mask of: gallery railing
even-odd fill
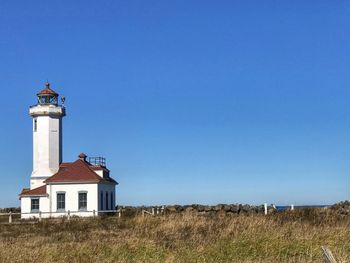
[[[106,158],[102,157],[88,157],[88,162],[93,165],[97,166],[101,166],[106,167]]]

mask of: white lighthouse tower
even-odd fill
[[[37,105],[31,106],[29,112],[33,119],[33,169],[30,180],[30,190],[44,185],[43,181],[58,172],[60,164],[62,163],[62,119],[65,115],[65,110],[64,106],[58,105],[58,100],[59,94],[52,90],[49,83],[46,83],[45,88],[37,94],[38,100]]]

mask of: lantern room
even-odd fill
[[[45,84],[45,88],[37,94],[38,98],[38,104],[41,105],[57,105],[58,103],[58,98],[59,94],[54,91],[50,88],[50,84],[48,82]]]

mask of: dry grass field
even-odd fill
[[[300,211],[286,212],[268,215],[234,216],[219,215],[214,217],[207,217],[188,214],[183,214],[144,218],[139,216],[127,218],[107,217],[84,219],[77,219],[73,218],[69,221],[64,219],[43,221],[35,224],[8,225],[0,224],[0,262],[187,262],[322,262],[321,248],[322,244],[330,247],[338,262],[350,262],[350,218],[346,216],[341,216],[330,210],[307,209]]]

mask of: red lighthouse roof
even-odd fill
[[[45,85],[45,88],[42,90],[37,94],[38,96],[43,95],[48,95],[59,96],[59,94],[55,92],[55,91],[50,88],[50,83],[47,82]]]

